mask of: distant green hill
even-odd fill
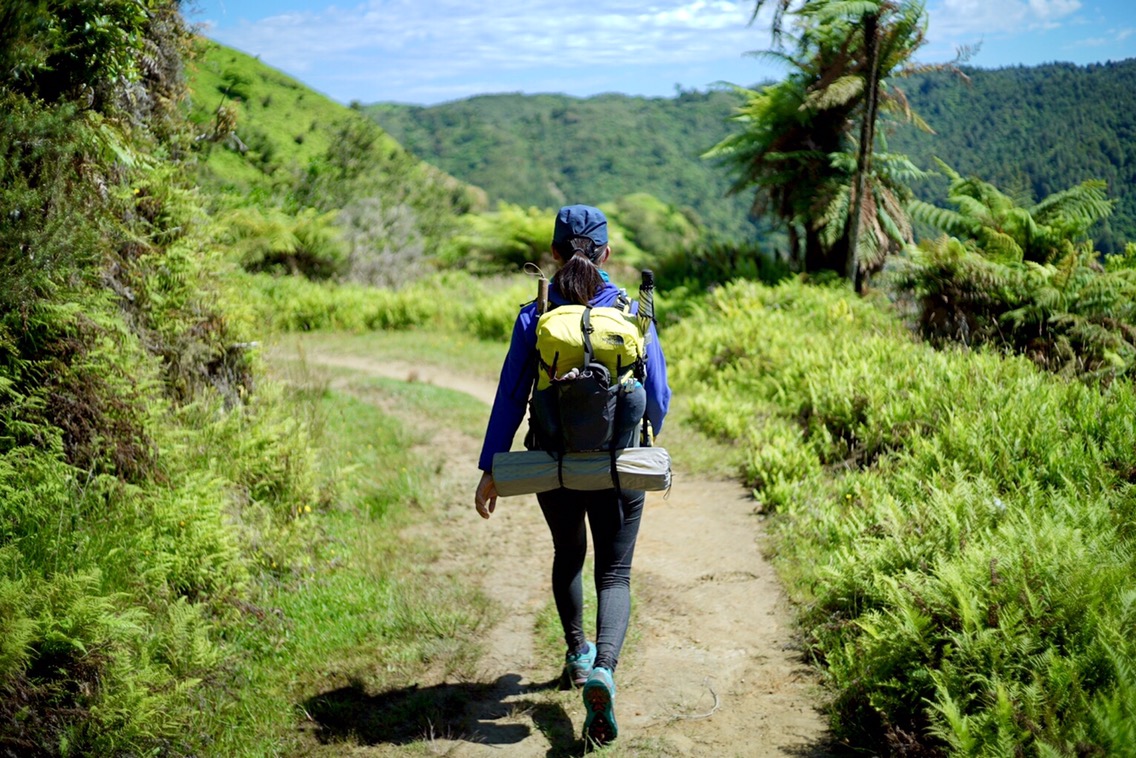
[[[710,228],[728,234],[753,233],[745,219],[749,198],[723,198],[729,180],[724,170],[698,157],[731,130],[727,118],[738,101],[732,91],[684,92],[672,99],[655,99],[610,95],[581,99],[552,95],[486,95],[430,107],[378,104],[364,110],[413,153],[460,178],[484,188],[492,200],[551,206],[563,200],[601,202],[642,190],[673,204],[693,208]],[[939,133],[928,136],[906,128],[891,136],[891,149],[910,154],[920,166],[931,168],[936,154],[964,173],[974,173],[999,185],[1038,198],[1091,178],[1104,178],[1117,205],[1114,217],[1098,235],[1105,251],[1119,250],[1121,240],[1136,240],[1136,59],[1132,60],[1086,67],[1063,64],[993,70],[969,70],[971,85],[939,73],[900,82],[915,107]],[[926,200],[942,203],[946,183],[933,181],[914,189]]]
[[[566,202],[602,203],[643,191],[677,206],[692,209],[703,224],[726,235],[751,236],[755,228],[746,221],[749,199],[724,197],[730,177],[698,156],[729,133],[727,119],[738,99],[729,91],[706,92],[684,92],[674,98],[642,98],[609,94],[585,99],[556,95],[486,95],[432,107],[378,104],[363,109],[410,151],[459,178],[486,189],[491,199],[552,208]]]

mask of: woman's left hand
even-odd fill
[[[477,511],[482,518],[488,519],[495,509],[495,506],[498,495],[491,472],[483,472],[475,494],[475,506]]]

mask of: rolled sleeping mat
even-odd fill
[[[615,486],[611,474],[611,452],[566,453],[561,464],[553,453],[537,450],[498,453],[494,455],[492,473],[498,496],[509,496],[540,493],[560,488],[562,480],[564,488],[587,491],[609,489]],[[617,451],[616,464],[620,487],[626,489],[655,491],[670,489],[672,476],[670,456],[664,447],[634,447]]]

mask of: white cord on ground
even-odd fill
[[[715,714],[720,708],[720,698],[710,682],[709,676],[702,682],[708,689],[714,699],[714,706],[708,711],[701,714],[672,714],[671,721],[678,720],[699,720],[708,718]]]

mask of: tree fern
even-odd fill
[[[881,82],[905,65],[922,40],[923,10],[921,4],[888,0],[812,0],[798,5],[782,0],[755,0],[755,12],[772,4],[775,51],[765,54],[791,66],[787,78],[760,91],[736,89],[747,99],[734,118],[742,130],[719,143],[706,155],[726,161],[735,174],[731,192],[754,191],[754,212],[771,212],[788,231],[795,263],[809,272],[828,268],[861,279],[859,272],[879,269],[884,254],[898,248],[907,224],[902,205],[876,196],[882,191],[907,200],[908,194],[898,172],[870,170],[864,156],[882,154],[873,136],[855,138],[855,119],[874,125],[879,104],[892,102],[886,87],[878,89]],[[908,122],[914,116],[905,97],[884,109]],[[799,21],[790,40],[792,52],[785,52],[783,38],[785,13]],[[865,259],[850,270],[849,261],[861,239],[869,246]],[[879,21],[879,35],[867,33],[865,19],[870,16]],[[851,164],[824,156],[854,156]],[[881,221],[880,212],[888,214],[888,221]]]
[[[1051,195],[1035,205],[1028,207],[977,177],[963,177],[943,161],[936,159],[939,169],[950,179],[947,200],[958,208],[956,215],[937,210],[924,203],[917,203],[912,207],[916,217],[949,234],[970,237],[979,242],[983,251],[1000,259],[1048,262],[1063,256],[1071,250],[1070,245],[1084,241],[1084,236],[1093,224],[1109,215],[1113,203],[1104,197],[1103,182],[1089,181],[1068,190]]]
[[[939,165],[951,179],[948,199],[959,208],[955,211],[917,202],[911,204],[912,216],[966,241],[938,242],[909,249],[909,260],[895,267],[896,285],[920,297],[920,326],[926,336],[943,341],[957,339],[964,333],[967,344],[987,342],[1025,353],[1050,370],[1105,379],[1130,372],[1136,365],[1136,271],[1120,262],[1103,267],[1091,245],[1081,239],[1086,230],[1111,209],[1099,182],[1086,182],[1027,208],[979,178],[963,178],[944,164]]]
[[[908,209],[914,219],[925,223],[950,235],[957,237],[965,237],[976,235],[980,225],[978,221],[953,210],[936,206],[921,200],[916,199],[909,202]]]
[[[1029,214],[1041,223],[1054,223],[1066,226],[1070,235],[1077,236],[1085,234],[1094,223],[1111,215],[1115,202],[1107,198],[1107,183],[1100,180],[1088,180],[1075,187],[1051,195],[1029,209]]]

